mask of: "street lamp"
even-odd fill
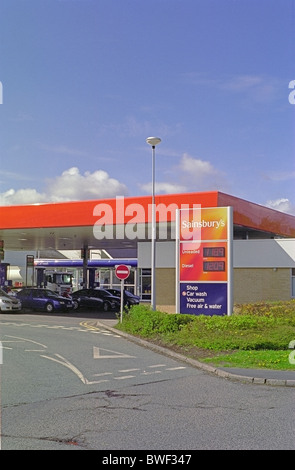
[[[161,139],[157,137],[147,137],[146,142],[152,146],[152,238],[151,243],[152,241],[151,250],[151,306],[152,310],[156,310],[156,292],[155,271],[156,249],[156,230],[155,207],[155,146],[161,142]]]

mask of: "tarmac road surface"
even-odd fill
[[[218,375],[218,371],[203,369],[176,356],[171,356],[144,343],[137,343],[113,329],[116,318],[79,313],[74,315],[0,315],[0,338],[3,348],[3,364],[1,368],[1,449],[53,450],[57,449],[80,450],[162,450],[166,451],[207,449],[294,449],[294,418],[295,404],[293,387],[242,380],[240,370],[236,380]]]

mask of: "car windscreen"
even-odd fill
[[[2,297],[6,297],[11,298],[9,296],[5,291],[0,288],[0,296]]]
[[[46,290],[45,292],[44,290],[44,295],[47,297],[53,297],[55,298],[60,296],[55,292],[50,290]]]

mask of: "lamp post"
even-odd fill
[[[156,244],[156,229],[155,206],[155,146],[161,142],[161,139],[157,137],[147,137],[146,142],[152,146],[152,236],[151,243],[152,241],[151,250],[151,306],[152,310],[156,310],[156,285],[155,278]]]

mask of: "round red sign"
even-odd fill
[[[122,280],[127,279],[130,273],[130,268],[128,266],[124,265],[118,265],[117,267],[116,265],[115,273],[118,279]]]

